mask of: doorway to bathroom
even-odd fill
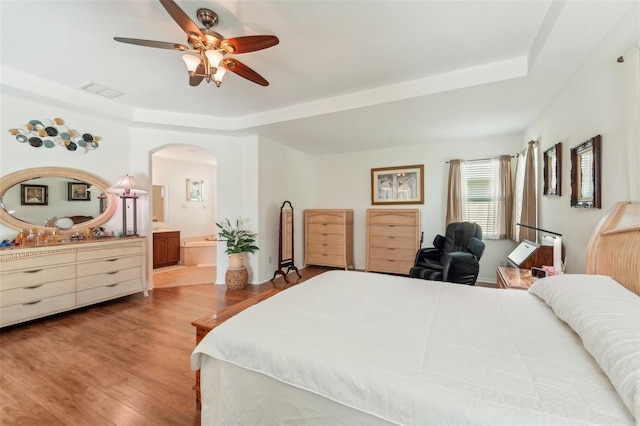
[[[153,287],[157,288],[215,283],[216,271],[217,242],[215,240],[216,231],[217,191],[217,161],[215,156],[202,148],[185,144],[178,144],[163,147],[152,153],[151,159],[152,201],[152,218],[154,265],[158,266],[153,268]]]

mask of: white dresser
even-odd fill
[[[129,237],[131,238],[112,239],[47,246],[23,248],[9,248],[0,250],[0,327],[6,326],[139,292],[146,291],[146,252],[147,240],[143,237]]]

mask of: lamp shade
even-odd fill
[[[131,191],[135,191],[139,193],[146,193],[147,191],[135,181],[133,177],[128,175],[125,175],[118,180],[115,184],[107,188],[107,192],[117,194],[123,194],[128,195]]]
[[[223,57],[222,53],[216,50],[208,50],[204,53],[212,67],[218,67],[219,64]]]
[[[201,58],[191,55],[186,54],[182,56],[182,57],[190,73],[191,72],[195,72],[197,68],[201,61]]]
[[[228,70],[222,67],[218,67],[216,72],[213,77],[215,81],[219,81],[218,82],[222,81],[222,79],[224,75],[227,71]]]

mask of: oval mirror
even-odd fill
[[[58,229],[55,224],[62,217],[74,222],[70,229],[83,229],[101,226],[112,216],[116,209],[115,195],[105,193],[110,184],[98,176],[76,169],[56,167],[24,169],[0,178],[0,223],[19,230],[24,229]]]

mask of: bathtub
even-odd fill
[[[195,237],[181,238],[180,249],[180,264],[187,266],[216,266],[217,250],[217,241],[213,241],[207,240],[206,236],[199,236]]]

